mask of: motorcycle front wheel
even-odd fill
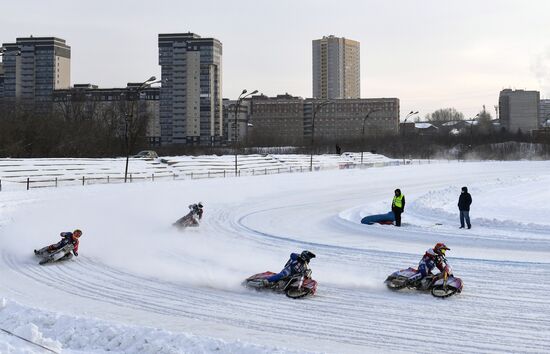
[[[457,291],[457,289],[449,286],[445,287],[441,285],[439,285],[432,288],[431,293],[434,297],[445,298],[454,295]]]
[[[285,293],[287,297],[295,299],[302,298],[306,296],[310,293],[310,290],[306,288],[289,288]]]

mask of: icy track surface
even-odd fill
[[[77,187],[0,193],[0,328],[62,353],[208,353],[212,352],[247,353],[313,352],[350,353],[410,352],[475,353],[535,353],[550,352],[550,162],[488,162],[484,163],[452,163],[221,179]],[[445,299],[436,299],[429,294],[411,291],[391,292],[382,283],[394,270],[416,265],[424,251],[440,240],[452,249],[447,253],[456,275],[464,280],[464,293]],[[249,275],[268,270],[279,271],[292,251],[311,250],[318,255],[311,263],[314,277],[320,284],[316,296],[294,301],[278,294],[260,293],[243,288],[240,283]],[[79,227],[84,231],[79,256],[61,264],[39,266],[31,250],[59,240],[58,233]],[[360,224],[361,216],[389,211],[394,188],[401,188],[407,200],[402,227]],[[170,224],[187,212],[187,204],[199,201],[206,205],[202,227],[178,233]],[[459,230],[457,202],[461,186],[468,186],[473,198],[471,230]],[[46,351],[0,330],[0,353],[42,353]]]

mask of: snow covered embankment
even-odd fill
[[[96,352],[125,353],[257,353],[270,353],[293,352],[286,349],[261,346],[238,341],[230,342],[212,338],[172,332],[153,328],[122,325],[110,323],[90,318],[77,317],[42,311],[34,308],[25,307],[15,302],[2,298],[0,304],[0,353],[43,353],[47,352],[46,348],[58,353]]]

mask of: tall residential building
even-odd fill
[[[313,58],[313,98],[326,99],[337,99],[360,98],[360,42],[344,38],[339,38],[331,35],[317,40],[312,40]]]
[[[31,37],[25,38],[17,38],[15,43],[3,43],[4,51],[3,55],[4,73],[4,98],[38,102],[51,101],[54,90],[70,88],[70,58],[71,50],[64,40],[56,37]]]
[[[537,91],[530,91],[505,89],[500,92],[499,101],[499,113],[501,124],[506,130],[512,133],[515,133],[520,130],[524,133],[528,133],[532,130],[537,129],[539,125],[540,93]]]
[[[198,35],[189,32],[177,34],[159,34],[158,41],[162,83],[160,94],[160,110],[161,144],[213,144],[221,142],[223,134],[222,83],[222,45],[219,40],[212,38],[202,38]]]

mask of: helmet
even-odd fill
[[[74,238],[75,237],[77,238],[81,237],[82,233],[83,232],[79,229],[75,229],[72,234]]]
[[[196,205],[198,205],[198,207],[202,209],[203,207],[203,206],[202,202],[200,202]]]
[[[401,190],[399,189],[395,189],[394,193],[395,192],[398,196],[399,195],[401,194]]]
[[[463,191],[461,192],[468,192],[468,190],[466,186],[465,186],[464,187],[463,186],[461,190]]]
[[[305,250],[301,252],[300,257],[304,262],[309,262],[311,259],[316,257],[317,256],[313,253],[307,250]]]
[[[451,250],[443,243],[437,243],[434,247],[433,249],[436,254],[440,255],[445,256],[446,249],[447,250]]]

